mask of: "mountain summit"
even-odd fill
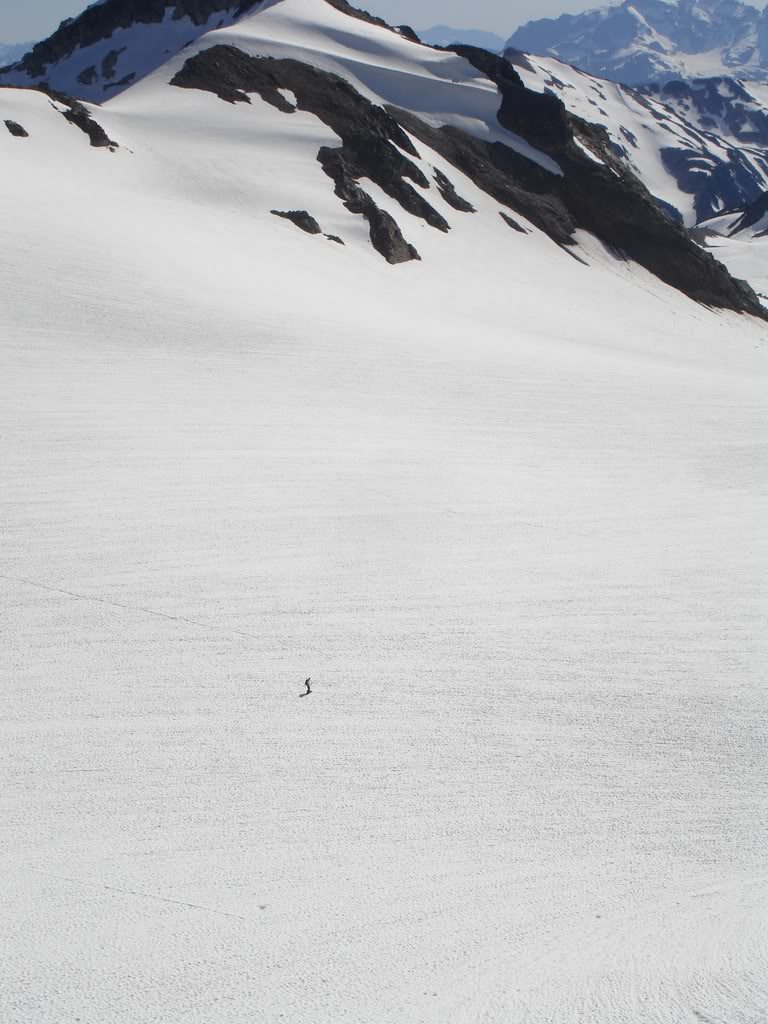
[[[724,75],[768,81],[768,13],[737,0],[626,0],[621,4],[557,18],[532,21],[519,28],[507,43],[509,47],[533,53],[555,57],[591,73],[630,85],[654,81]]]

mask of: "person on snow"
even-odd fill
[[[308,695],[311,693],[310,678],[305,679],[306,693],[303,695]]]

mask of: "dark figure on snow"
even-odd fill
[[[309,695],[311,693],[310,678],[305,679],[306,693],[305,695]]]

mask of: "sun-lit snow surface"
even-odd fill
[[[693,151],[701,154],[698,164],[701,174],[711,174],[719,162],[730,163],[729,148],[736,142],[726,134],[723,138],[710,129],[706,133],[698,115],[687,121],[690,105],[683,111],[677,111],[660,102],[618,84],[588,75],[553,58],[544,58],[527,55],[511,56],[517,71],[528,88],[541,92],[549,89],[562,101],[570,112],[588,121],[604,126],[613,141],[626,155],[627,164],[655,197],[678,211],[687,225],[692,226],[698,219],[694,204],[695,197],[663,162],[663,149]],[[768,188],[768,172],[764,147],[751,147],[740,142],[738,146],[746,166],[750,168],[758,189]],[[750,83],[749,87],[759,110],[764,97],[760,86]]]
[[[460,215],[429,193],[454,230],[446,237],[389,205],[424,260],[391,269],[369,246],[365,224],[342,208],[314,157],[332,133],[312,117],[163,86],[132,89],[97,114],[120,151],[97,151],[38,94],[0,90],[0,115],[25,125],[28,140],[0,132],[2,253],[0,304],[0,444],[3,454],[2,673],[1,1019],[26,1024],[252,1024],[258,1022],[433,1024],[760,1022],[766,1005],[764,600],[766,491],[765,328],[747,318],[708,312],[582,238],[586,268],[541,235],[511,232],[488,197],[421,146],[423,161],[444,170],[479,214]],[[347,245],[305,235],[267,211],[304,207]],[[316,680],[312,697],[297,698],[306,675]]]

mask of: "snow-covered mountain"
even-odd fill
[[[556,19],[539,19],[520,27],[508,41],[508,46],[541,55],[552,56],[598,76],[629,84],[641,84],[652,81],[726,76],[768,80],[768,13],[740,0],[625,0],[621,4],[603,7],[575,15],[565,14]]]
[[[30,88],[0,88],[0,451],[2,455],[0,726],[0,903],[6,943],[0,943],[0,1020],[12,1022],[414,1024],[601,1024],[755,1020],[764,1002],[763,767],[766,716],[764,676],[766,325],[752,297],[660,211],[603,129],[583,121],[493,53],[437,51],[326,0],[264,0],[178,50],[174,19],[122,27],[168,59],[100,105]],[[50,65],[76,83],[80,54]]]
[[[659,100],[676,111],[686,122],[702,133],[712,134],[742,148],[748,148],[757,152],[768,153],[768,84],[720,77],[711,79],[695,79],[687,82],[673,81],[663,84],[649,84],[641,87],[641,91],[646,95]]]
[[[456,44],[463,44],[475,46],[499,53],[504,47],[505,39],[492,32],[468,28],[457,28],[442,24],[429,28],[417,30],[417,34],[422,41],[430,45],[446,47]]]
[[[690,227],[723,210],[754,200],[768,187],[768,155],[765,138],[768,111],[763,103],[766,87],[753,83],[748,86],[723,80],[680,83],[637,90],[594,77],[551,58],[536,57],[509,50],[505,54],[529,89],[557,96],[574,116],[603,126],[619,158],[646,186],[652,194]]]

